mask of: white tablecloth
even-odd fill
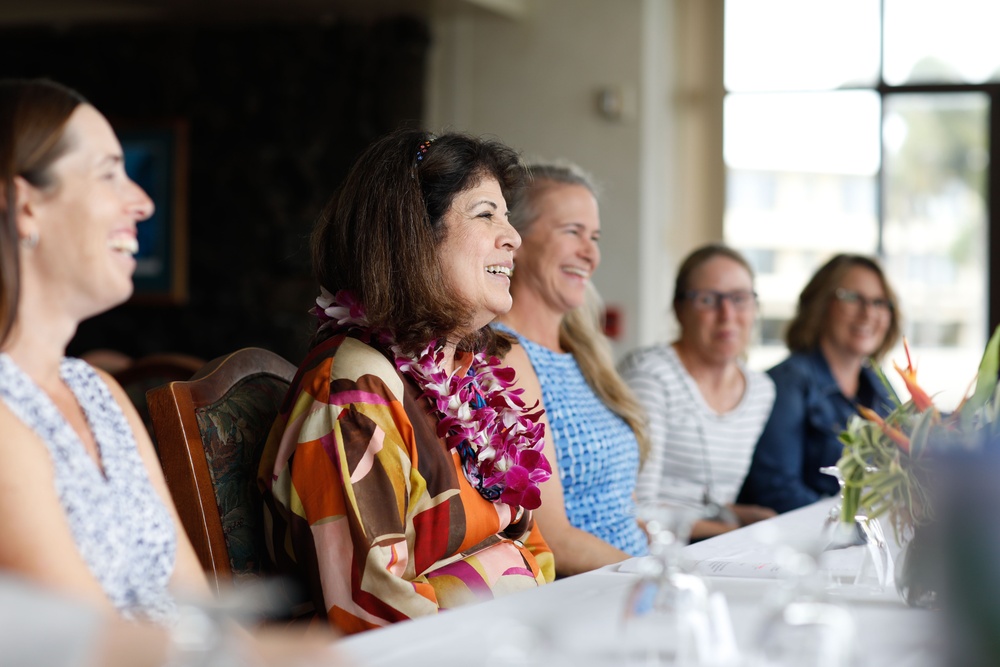
[[[625,596],[638,577],[634,559],[623,564],[560,580],[534,590],[344,638],[339,647],[349,664],[364,666],[461,665],[608,665],[611,648],[620,641],[618,631]],[[944,664],[940,613],[910,609],[893,594],[860,593],[848,587],[836,592],[835,601],[849,610],[857,625],[859,656],[857,665],[876,667],[920,667]],[[745,647],[752,643],[769,594],[781,585],[779,579],[767,572],[769,548],[759,544],[753,525],[684,548],[684,562],[704,576],[711,590],[725,594],[738,645]],[[819,533],[833,501],[829,500],[768,520],[785,535],[796,534],[806,537]],[[752,577],[712,574],[718,563],[728,563],[732,571],[750,564],[760,568]]]

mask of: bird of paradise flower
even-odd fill
[[[917,372],[906,339],[904,343],[907,367],[894,366],[910,394],[910,399],[896,404],[886,418],[863,406],[858,407],[859,415],[852,418],[839,438],[844,447],[842,456],[837,464],[844,481],[841,521],[851,522],[860,511],[873,518],[887,515],[899,542],[911,536],[915,527],[932,520],[934,510],[930,495],[934,466],[931,452],[950,447],[978,448],[985,438],[995,438],[1000,427],[1000,395],[997,391],[1000,362],[1000,327],[996,328],[987,345],[974,380],[975,387],[952,413],[942,413],[935,405],[932,398],[917,382]],[[877,364],[872,364],[881,380],[888,386],[888,380]]]

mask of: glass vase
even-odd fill
[[[942,576],[939,545],[930,533],[930,527],[922,524],[914,529],[912,539],[905,543],[899,555],[899,562],[895,572],[895,580],[896,588],[900,596],[909,606],[926,609],[939,609],[941,605],[941,588]]]
[[[835,588],[847,585],[858,591],[866,590],[877,594],[892,586],[895,576],[895,564],[878,518],[870,518],[862,512],[857,512],[851,521],[845,521],[842,510],[844,499],[844,480],[837,466],[821,467],[820,472],[835,477],[840,485],[840,502],[831,508],[824,527],[827,543],[819,562],[821,569],[826,571],[830,587]]]

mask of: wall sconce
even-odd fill
[[[599,116],[610,122],[623,122],[635,120],[637,113],[637,94],[634,86],[623,84],[619,84],[600,87],[595,93],[596,108]]]

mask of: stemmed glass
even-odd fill
[[[765,522],[753,528],[756,540],[772,547],[773,557],[786,582],[765,601],[765,612],[749,649],[748,666],[757,667],[846,667],[855,663],[857,649],[855,624],[849,611],[827,600],[823,579],[819,571],[818,562],[826,541],[821,534],[804,535],[800,532],[785,531]]]
[[[655,666],[664,665],[703,665],[711,647],[711,634],[708,593],[704,581],[696,575],[683,572],[680,565],[681,549],[688,543],[693,525],[703,514],[703,508],[664,501],[641,503],[637,509],[639,521],[644,525],[649,539],[650,556],[640,562],[640,577],[627,596],[622,623],[624,658],[627,664]]]

